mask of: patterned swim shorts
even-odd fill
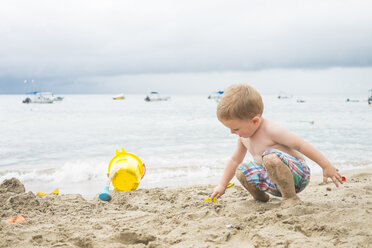
[[[300,192],[307,186],[310,181],[310,169],[304,160],[299,159],[281,151],[276,149],[269,149],[262,154],[262,157],[269,154],[275,153],[282,161],[282,162],[288,166],[293,176],[295,187],[296,194]],[[238,169],[242,171],[246,177],[247,182],[256,186],[259,190],[264,191],[271,194],[275,196],[281,196],[281,192],[276,184],[272,182],[271,178],[269,177],[266,170],[264,166],[253,162],[243,163],[239,165]]]

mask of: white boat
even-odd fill
[[[346,102],[359,102],[359,100],[357,99],[352,99],[348,98],[347,97]]]
[[[152,101],[166,101],[170,99],[169,95],[168,97],[161,97],[159,93],[154,91],[152,92],[149,93],[151,94],[148,94],[144,100],[149,102]]]
[[[59,97],[54,96],[53,99],[53,101],[61,101],[65,98],[63,97],[57,96]]]
[[[32,103],[45,104],[49,104],[53,103],[54,99],[53,94],[50,92],[40,92],[35,91],[27,93],[30,96],[24,99],[23,102],[24,103],[28,103],[26,104]]]
[[[372,89],[369,90],[368,103],[371,107],[372,105]]]
[[[113,100],[121,100],[125,99],[124,94],[120,94],[115,96],[114,95]]]
[[[208,96],[208,100],[209,99],[219,100],[222,96],[222,94],[225,92],[223,91],[218,91],[216,92],[212,92],[211,95]]]
[[[277,98],[280,99],[290,99],[294,96],[292,95],[290,95],[284,92],[280,92]]]

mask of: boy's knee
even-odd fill
[[[279,157],[275,154],[274,153],[266,155],[262,158],[263,162],[263,163],[266,169],[269,169],[274,167],[280,163],[282,162]]]

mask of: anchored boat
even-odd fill
[[[34,92],[29,92],[26,94],[31,96],[25,98],[22,102],[27,104],[32,103],[45,104],[49,104],[53,103],[54,99],[53,94],[50,92],[44,92],[32,91]]]
[[[152,101],[166,101],[170,99],[170,97],[161,97],[159,93],[154,91],[152,91],[151,93],[150,91],[150,95],[149,93],[144,100],[149,102]]]
[[[223,91],[215,91],[217,92],[213,92],[208,96],[208,100],[209,99],[219,100],[222,96],[222,94],[225,92]]]
[[[125,99],[124,94],[120,94],[115,96],[114,95],[113,100],[121,100]]]

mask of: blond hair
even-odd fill
[[[228,120],[235,119],[246,120],[251,119],[257,115],[261,116],[264,108],[262,99],[260,94],[251,86],[247,84],[235,84],[227,88],[223,94],[217,108],[217,115],[218,119],[223,120]]]

